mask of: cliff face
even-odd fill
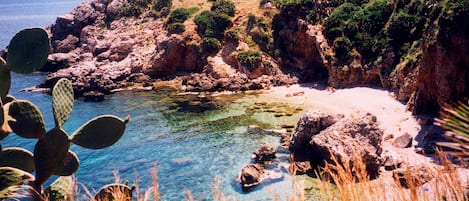
[[[443,104],[450,104],[469,97],[469,73],[468,40],[468,28],[464,20],[469,17],[466,4],[456,1],[450,1],[447,5],[436,1],[428,2],[380,1],[357,4],[345,3],[339,6],[326,3],[319,5],[309,5],[305,3],[290,4],[276,18],[280,22],[272,22],[284,26],[277,32],[278,46],[285,53],[284,60],[285,67],[291,70],[298,69],[304,81],[314,81],[322,77],[328,77],[327,84],[332,87],[340,88],[358,86],[370,86],[384,88],[394,92],[398,100],[408,103],[408,107],[414,114],[431,113],[437,113]],[[318,7],[329,9],[330,13],[318,17],[310,13],[304,13],[304,8],[309,6],[311,11]],[[374,18],[373,24],[359,24]],[[313,31],[307,27],[320,27]],[[310,18],[307,24],[303,19],[305,18]],[[284,18],[291,21],[284,22]],[[359,16],[364,13],[369,15]],[[349,15],[355,11],[355,15]]]
[[[413,104],[412,111],[416,113],[431,112],[437,112],[439,107],[449,103],[453,103],[457,100],[462,100],[469,97],[469,56],[469,52],[468,48],[469,44],[469,39],[468,35],[456,34],[452,34],[445,40],[440,40],[431,45],[425,44],[423,47],[423,56],[421,60],[419,72],[416,82],[417,89],[410,103]]]

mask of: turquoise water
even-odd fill
[[[247,126],[251,124],[264,125],[277,128],[281,122],[294,120],[297,116],[274,119],[273,114],[261,113],[252,115],[245,112],[256,100],[256,95],[247,95],[243,97],[219,97],[207,99],[203,97],[179,96],[165,92],[122,92],[111,96],[103,102],[99,103],[84,102],[76,99],[71,119],[63,126],[69,134],[90,119],[100,114],[111,114],[123,117],[130,114],[132,118],[122,139],[111,147],[101,150],[89,150],[74,146],[70,148],[76,152],[81,161],[81,166],[76,175],[78,181],[92,191],[114,181],[113,171],[118,171],[122,180],[129,180],[132,184],[138,176],[138,183],[142,191],[151,186],[150,169],[157,166],[160,190],[164,200],[182,200],[186,197],[183,189],[187,188],[194,196],[195,200],[212,200],[212,187],[216,175],[221,179],[220,189],[228,197],[233,197],[237,200],[271,200],[271,191],[284,195],[291,190],[291,182],[281,164],[272,168],[284,173],[285,177],[283,181],[260,186],[249,193],[242,193],[233,180],[242,167],[250,162],[251,153],[264,144],[279,145],[279,138],[273,136],[247,133]],[[55,16],[68,12],[80,2],[75,0],[47,0],[0,0],[0,46],[4,47],[15,33],[23,28],[34,26],[46,26],[55,21]],[[33,86],[41,82],[45,75],[41,74],[14,75],[11,94],[18,98],[29,100],[37,104],[44,115],[48,129],[53,128],[53,122],[50,96],[39,93],[21,92],[21,89]],[[13,135],[6,138],[2,143],[3,147],[20,146],[32,150],[36,140],[24,140]],[[277,154],[282,161],[286,161],[287,155]]]

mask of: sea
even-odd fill
[[[115,182],[117,174],[121,182],[127,181],[131,184],[138,184],[141,195],[152,186],[151,170],[158,170],[158,184],[162,200],[186,200],[189,191],[195,200],[214,200],[213,191],[219,191],[231,200],[285,200],[291,195],[292,181],[285,168],[288,158],[287,154],[277,153],[279,162],[270,169],[283,174],[284,178],[268,182],[244,193],[235,181],[236,176],[243,167],[251,162],[251,156],[261,145],[266,144],[276,147],[279,143],[279,137],[249,130],[249,125],[259,125],[269,128],[277,129],[285,122],[296,123],[298,114],[288,117],[274,117],[272,113],[265,112],[247,113],[262,97],[255,93],[229,95],[217,94],[179,94],[163,90],[154,91],[120,92],[109,96],[102,102],[86,102],[80,99],[76,99],[71,117],[62,127],[71,134],[84,123],[98,115],[109,114],[124,117],[130,114],[131,118],[124,135],[114,146],[99,150],[89,150],[72,144],[71,148],[80,158],[80,167],[75,176],[78,183],[77,200],[89,200],[89,196],[84,189],[88,189],[92,193],[98,191],[102,186]],[[69,12],[83,1],[75,0],[0,0],[0,49],[6,47],[13,35],[22,29],[32,27],[45,27],[55,22],[56,17]],[[36,104],[43,114],[48,130],[54,127],[52,112],[51,96],[45,93],[26,92],[22,89],[38,85],[47,76],[41,72],[25,75],[13,74],[10,94],[19,99],[26,99]],[[3,148],[19,146],[33,151],[36,140],[21,138],[11,134],[1,142]],[[48,185],[56,178],[51,178],[44,186]]]

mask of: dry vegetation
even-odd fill
[[[370,180],[366,170],[364,162],[360,158],[354,157],[354,168],[341,164],[327,164],[319,174],[321,179],[325,182],[318,182],[318,186],[320,198],[313,198],[316,200],[323,200],[358,201],[369,200],[392,201],[405,201],[409,200],[430,201],[438,200],[453,201],[464,201],[469,199],[468,190],[461,182],[458,172],[457,167],[448,159],[446,154],[442,152],[438,152],[440,165],[439,168],[428,168],[435,175],[433,180],[423,185],[416,180],[410,171],[405,176],[408,187],[403,187],[399,182],[381,177],[375,180]],[[161,200],[158,183],[157,168],[149,170],[152,176],[152,186],[146,189],[140,189],[137,181],[134,185],[133,198],[138,201]],[[298,180],[293,180],[292,185],[294,190],[286,198],[287,201],[301,201],[306,199],[303,183]],[[239,200],[235,197],[227,196],[220,190],[220,179],[215,176],[212,191],[213,200],[220,201]],[[95,200],[93,195],[85,186],[81,187],[86,194],[81,196],[84,200],[101,201],[108,201],[106,200]],[[123,197],[123,192],[117,190],[112,193],[115,197],[114,201],[129,201]],[[196,200],[189,189],[181,189],[186,195],[185,201],[191,201]],[[282,200],[276,192],[268,191],[273,201],[278,201]],[[116,183],[121,183],[119,175],[115,172]],[[334,157],[333,161],[338,162]]]

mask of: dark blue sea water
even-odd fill
[[[122,117],[130,114],[132,118],[122,139],[111,147],[100,150],[89,150],[74,146],[70,148],[77,153],[81,161],[81,166],[76,175],[78,182],[92,191],[114,181],[113,171],[118,171],[122,180],[129,180],[132,184],[137,176],[141,192],[151,185],[150,168],[158,167],[158,180],[163,200],[183,200],[185,196],[184,189],[188,189],[197,200],[212,200],[212,187],[216,175],[221,179],[220,189],[226,196],[240,200],[271,200],[273,192],[284,197],[291,189],[290,179],[280,166],[273,168],[285,173],[284,181],[260,187],[249,193],[242,193],[234,181],[235,176],[243,166],[250,162],[250,155],[262,144],[278,145],[279,138],[266,135],[247,133],[247,125],[266,123],[278,128],[279,124],[286,121],[293,121],[297,116],[282,120],[264,114],[246,115],[246,108],[253,105],[257,98],[253,95],[238,97],[213,97],[210,101],[203,97],[179,96],[165,92],[123,92],[110,96],[102,103],[93,103],[76,100],[72,116],[63,127],[70,134],[88,120],[98,115],[111,114]],[[56,16],[69,12],[81,1],[75,0],[0,0],[0,48],[5,47],[16,32],[24,28],[36,26],[43,27],[54,22]],[[21,89],[37,85],[44,78],[44,74],[20,75],[14,74],[11,94],[18,98],[32,101],[39,107],[44,116],[48,129],[53,128],[53,121],[50,96],[46,94],[22,92]],[[2,142],[3,147],[19,146],[32,150],[36,140],[27,140],[11,135]],[[279,154],[284,161],[287,156]]]

